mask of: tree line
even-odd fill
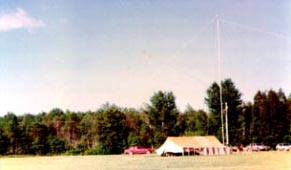
[[[274,148],[277,143],[282,142],[291,142],[291,95],[290,93],[288,99],[281,88],[278,92],[273,90],[265,91],[258,91],[255,95],[252,102],[244,103],[241,99],[241,93],[235,86],[231,79],[227,79],[222,82],[222,94],[223,106],[226,102],[228,106],[228,115],[229,133],[230,145],[237,145],[241,144],[245,145],[254,142],[265,143],[263,144],[269,145]],[[205,99],[210,111],[208,118],[209,123],[208,126],[209,130],[208,133],[216,135],[221,141],[221,120],[219,94],[219,86],[217,83],[213,83],[207,90],[207,96]]]
[[[139,145],[149,147],[159,147],[165,140],[169,136],[212,135],[216,135],[221,141],[221,116],[220,111],[219,84],[214,82],[207,90],[205,101],[209,108],[209,112],[202,110],[195,110],[189,104],[183,113],[177,109],[174,93],[170,92],[158,91],[150,98],[150,102],[143,109],[125,108],[121,108],[115,105],[107,103],[102,106],[97,111],[75,112],[68,110],[64,111],[58,108],[53,109],[48,112],[43,112],[36,115],[32,114],[26,114],[17,116],[13,113],[8,113],[0,118],[0,155],[15,154],[35,154],[40,155],[71,154],[117,154],[122,153],[125,148],[132,145]],[[240,92],[231,79],[227,79],[222,82],[222,89],[223,103],[228,103],[228,111],[229,137],[231,145],[246,145],[252,142],[261,142],[273,146],[280,142],[291,142],[291,95],[287,98],[281,89],[277,92],[273,90],[265,91],[259,91],[255,94],[253,102],[243,103]]]

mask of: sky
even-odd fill
[[[277,91],[281,88],[286,95],[291,94],[291,2],[287,0],[276,1],[268,0],[247,0],[243,1],[233,0],[181,0],[111,0],[84,1],[74,0],[61,0],[57,1],[45,0],[2,0],[0,7],[0,115],[5,115],[8,111],[18,114],[47,112],[56,107],[64,110],[79,111],[94,111],[107,102],[123,107],[143,108],[150,103],[150,98],[158,91],[173,91],[178,109],[182,111],[189,105],[196,109],[207,109],[204,99],[206,95],[206,89],[219,80],[217,53],[216,15],[219,17],[220,30],[222,79],[231,78],[241,93],[244,102],[252,102],[254,96],[258,90],[264,91],[272,89]]]

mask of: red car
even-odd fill
[[[137,154],[149,154],[153,152],[155,150],[152,148],[146,148],[139,146],[132,146],[124,150],[124,154],[130,154],[128,155]]]

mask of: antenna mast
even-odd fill
[[[221,71],[221,55],[220,38],[220,30],[219,17],[217,14],[216,19],[216,23],[217,39],[217,49],[218,65],[218,72],[219,86],[220,100],[220,104],[221,120],[221,125],[222,127],[221,126],[222,134],[222,142],[224,146],[225,142],[224,127],[223,108],[222,93],[222,88]]]

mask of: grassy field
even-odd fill
[[[264,152],[242,153],[225,156],[195,156],[173,157],[160,157],[154,154],[150,155],[134,155],[130,156],[128,155],[94,156],[64,156],[42,157],[34,157],[0,158],[0,170],[115,170],[113,169],[122,170],[195,170],[213,170],[211,169],[220,170],[291,170],[291,152],[277,152]]]

